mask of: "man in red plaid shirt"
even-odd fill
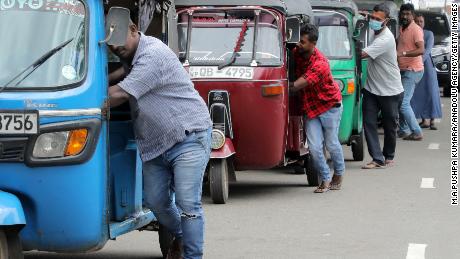
[[[318,39],[318,30],[315,25],[307,24],[301,28],[301,39],[294,50],[294,55],[296,63],[296,72],[297,80],[289,84],[291,92],[298,92],[302,95],[303,101],[303,108],[306,114],[305,128],[307,135],[307,139],[308,145],[315,168],[320,172],[321,183],[314,193],[323,193],[329,190],[340,190],[342,179],[345,170],[345,166],[342,147],[338,138],[338,134],[343,107],[341,103],[342,99],[340,89],[333,79],[328,60],[316,47],[316,43]],[[323,152],[324,148],[324,143],[331,156],[334,168],[334,173],[331,183],[330,170]]]

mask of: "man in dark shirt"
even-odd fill
[[[318,39],[318,30],[315,25],[307,24],[301,28],[301,39],[294,51],[294,55],[296,63],[296,76],[299,78],[294,82],[290,82],[290,92],[300,92],[303,98],[303,108],[306,114],[305,130],[306,129],[308,145],[315,168],[320,172],[322,182],[314,193],[323,193],[330,189],[338,191],[341,187],[342,177],[345,170],[345,166],[342,148],[338,137],[342,108],[341,102],[342,98],[338,85],[334,82],[327,58],[316,48],[316,43]],[[330,170],[323,152],[325,143],[333,161],[334,171],[334,175],[331,183],[330,174]]]

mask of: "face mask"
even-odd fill
[[[375,31],[377,31],[381,30],[383,26],[383,22],[378,21],[373,19],[371,19],[369,23],[370,28]]]

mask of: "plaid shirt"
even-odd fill
[[[308,117],[308,118],[312,119],[329,110],[337,103],[341,102],[342,98],[340,90],[332,75],[327,58],[316,48],[308,60],[305,58],[298,52],[297,47],[294,51],[294,55],[296,66],[296,77],[302,77],[307,81],[308,85],[302,90],[303,96],[303,109]]]

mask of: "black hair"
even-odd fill
[[[401,12],[405,11],[409,11],[413,14],[415,14],[415,9],[413,4],[411,3],[407,3],[402,5],[401,4],[400,11]]]
[[[385,18],[389,18],[390,14],[390,10],[388,6],[383,3],[376,5],[373,9],[374,12],[384,12],[385,16]]]
[[[306,35],[308,36],[308,40],[311,42],[317,42],[319,35],[319,33],[317,28],[315,25],[307,23],[308,24],[304,24],[300,29],[300,34],[301,36]]]
[[[419,17],[423,17],[425,16],[421,13],[415,13],[415,18]]]

